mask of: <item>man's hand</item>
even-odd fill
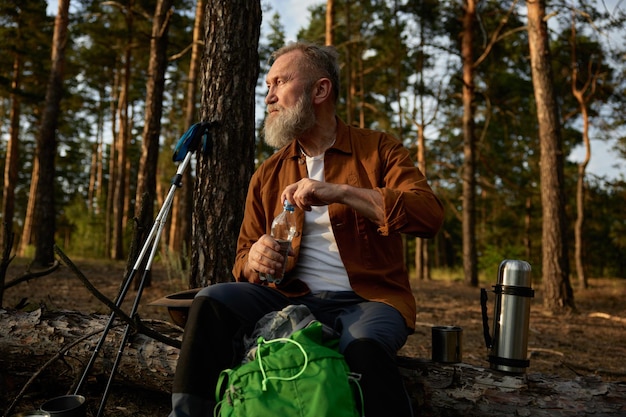
[[[276,270],[282,268],[282,264],[286,261],[279,252],[281,246],[270,235],[264,234],[259,240],[252,245],[248,254],[248,260],[244,272],[249,282],[257,283],[261,282],[259,273],[274,274]]]
[[[303,210],[310,211],[312,206],[321,206],[336,202],[340,202],[341,192],[338,184],[333,184],[305,178],[297,182],[286,187],[281,196],[281,201],[287,200]]]
[[[313,206],[321,206],[336,203],[344,204],[352,208],[378,225],[384,224],[384,219],[383,200],[382,196],[377,190],[371,189],[353,187],[346,184],[337,184],[317,181],[312,179],[304,178],[295,183],[290,185],[285,188],[281,195],[281,201],[287,200],[291,203],[305,211],[310,211]]]

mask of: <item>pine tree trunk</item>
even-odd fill
[[[194,199],[192,268],[190,278],[192,287],[205,286],[211,283],[232,280],[232,266],[235,255],[236,242],[243,215],[243,208],[247,192],[247,185],[254,169],[255,131],[255,88],[258,76],[258,47],[261,19],[260,1],[234,2],[230,0],[210,0],[207,4],[205,17],[206,23],[205,37],[206,41],[203,60],[202,121],[215,123],[210,127],[207,154],[199,157]]]
[[[335,10],[334,8],[335,4],[335,0],[327,0],[326,4],[325,27],[325,45],[334,45],[334,32]]]
[[[474,0],[466,0],[463,21],[461,52],[463,64],[463,120],[464,152],[463,175],[463,199],[462,203],[463,209],[462,217],[463,241],[463,264],[465,283],[472,286],[478,286],[476,236],[475,191],[476,187],[475,170],[475,150],[473,101],[474,97],[474,72],[473,37],[475,22],[476,5]]]
[[[116,103],[119,104],[120,90],[120,81],[122,78],[120,72],[116,70],[112,87],[113,95],[110,105],[110,112],[112,116],[111,127],[111,136],[113,139],[108,157],[109,162],[108,166],[109,176],[106,196],[105,215],[105,252],[108,259],[112,259],[113,252],[114,228],[114,200],[116,191],[117,179],[117,141],[119,138],[117,124],[118,126],[118,115]]]
[[[24,223],[18,251],[18,255],[22,257],[26,255],[29,246],[32,242],[34,216],[36,199],[34,198],[29,198],[27,205],[26,214],[24,219]],[[31,175],[31,182],[29,188],[29,196],[35,196],[37,188],[39,173],[39,165],[38,158],[34,157],[33,160],[33,167]]]
[[[94,197],[97,204],[97,208],[96,214],[102,210],[103,200],[102,200],[104,188],[104,184],[103,180],[104,174],[104,123],[103,110],[101,106],[99,106],[98,115],[97,140],[98,144],[97,151],[97,158],[98,164],[96,172],[96,189]],[[103,94],[101,92],[99,102],[102,103],[102,98]]]
[[[178,254],[183,269],[186,269],[187,258],[191,252],[191,225],[193,201],[193,177],[191,169],[187,169],[184,174],[183,185],[175,197],[172,209],[172,219],[170,229],[170,237],[169,246],[170,252]],[[203,18],[205,4],[203,0],[198,0],[196,6],[191,55],[185,104],[185,118],[184,131],[188,130],[197,120],[197,111],[196,107],[198,78],[201,54]]]
[[[144,127],[142,135],[142,148],[135,199],[134,217],[138,220],[136,242],[145,242],[154,220],[154,202],[156,201],[159,148],[161,131],[162,106],[164,93],[165,77],[167,66],[167,56],[168,34],[173,0],[158,0],[152,22],[152,32],[150,44],[150,54],[146,92]],[[147,273],[143,282],[146,287],[151,286],[151,274]],[[147,204],[142,205],[144,193],[146,197]]]
[[[37,189],[35,196],[29,196],[36,199],[35,208],[34,228],[36,236],[33,266],[48,266],[54,262],[54,242],[56,229],[55,188],[55,163],[57,144],[57,134],[58,118],[60,111],[60,103],[63,92],[63,82],[65,59],[65,49],[68,37],[69,9],[70,0],[58,0],[58,11],[55,22],[52,50],[50,77],[48,81],[45,104],[40,130],[37,142],[37,156],[39,163],[39,171]]]
[[[7,231],[12,234],[15,209],[15,188],[17,181],[19,169],[19,141],[20,129],[21,101],[19,95],[15,93],[21,89],[21,77],[23,68],[21,56],[17,52],[14,58],[11,88],[12,92],[10,96],[11,107],[10,114],[9,137],[6,150],[4,173],[4,183],[1,215],[4,223],[8,226]],[[0,227],[0,242],[4,242],[4,227]]]
[[[167,67],[167,56],[168,34],[170,22],[170,17],[173,0],[158,0],[152,22],[152,33],[150,45],[150,54],[146,92],[144,126],[142,136],[142,149],[139,168],[134,212],[136,216],[140,211],[141,196],[146,192],[151,199],[156,199],[157,170],[159,151],[159,140],[161,132],[161,121],[165,79],[165,74]],[[145,206],[147,219],[152,219],[154,215],[154,206],[149,204]],[[150,225],[140,225],[149,231]]]
[[[545,16],[545,0],[527,1],[528,17],[528,27],[531,67],[539,128],[542,217],[542,280],[544,291],[544,303],[546,308],[558,312],[575,308],[573,292],[570,284],[567,247],[566,243],[564,181],[563,165],[564,166],[558,107],[555,97],[549,47],[549,41]]]
[[[415,238],[415,260],[416,278],[419,280],[430,280],[430,272],[428,256],[428,240],[421,238]],[[417,163],[418,167],[423,174],[427,176],[425,143],[424,132],[425,121],[423,119],[423,112],[422,115],[422,120],[418,123],[417,142]],[[422,105],[421,109],[425,109]]]
[[[585,179],[586,169],[591,157],[591,146],[589,136],[589,120],[588,101],[593,95],[596,90],[597,77],[598,73],[593,74],[589,74],[589,78],[585,81],[583,87],[578,86],[578,77],[579,73],[576,50],[576,29],[574,16],[572,19],[571,32],[571,43],[572,47],[571,58],[571,64],[572,71],[571,84],[572,92],[579,105],[583,122],[582,137],[585,150],[585,157],[578,167],[578,172],[576,198],[576,202],[577,212],[575,226],[575,261],[578,278],[579,287],[583,289],[588,288],[588,282],[585,269],[584,256],[584,232],[585,210]],[[584,96],[588,89],[589,91],[587,97]]]
[[[115,141],[116,151],[116,164],[115,183],[113,192],[112,211],[112,258],[118,260],[124,259],[124,228],[126,215],[127,187],[127,151],[131,127],[128,112],[128,96],[130,87],[133,35],[133,13],[129,12],[125,14],[126,16],[126,21],[129,37],[125,46],[123,75],[121,77],[121,81],[120,90],[118,98],[117,109],[119,125]],[[127,8],[131,9],[134,1],[131,0]]]

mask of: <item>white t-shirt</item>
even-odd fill
[[[294,276],[305,282],[313,293],[317,293],[325,291],[352,291],[347,273],[341,259],[329,219],[328,206],[314,206],[311,211],[305,213],[305,217],[298,262],[294,271]],[[319,181],[324,181],[324,154],[313,157],[305,156],[309,178]]]

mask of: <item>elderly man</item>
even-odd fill
[[[339,91],[339,67],[335,48],[304,43],[292,43],[273,53],[274,62],[267,76],[265,141],[279,150],[259,167],[250,182],[233,271],[236,282],[212,285],[199,291],[191,307],[174,382],[172,416],[210,416],[212,412],[216,382],[221,370],[235,366],[241,359],[242,338],[264,314],[292,304],[305,304],[318,320],[336,330],[340,336],[339,347],[352,371],[362,375],[361,384],[365,400],[365,414],[369,417],[412,416],[412,408],[394,359],[414,328],[416,308],[404,263],[401,233],[428,238],[436,234],[444,220],[442,206],[400,142],[388,134],[348,126],[335,115]],[[292,250],[286,260],[280,253],[280,245],[269,235],[272,220],[281,210],[285,199],[296,206],[297,233],[292,243]],[[260,280],[260,274],[272,274],[285,264],[288,269],[279,285]]]

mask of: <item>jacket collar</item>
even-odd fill
[[[343,122],[340,118],[336,116],[337,128],[335,143],[326,151],[335,150],[347,154],[352,154],[351,134],[351,130],[349,126]],[[279,151],[281,153],[280,158],[283,159],[297,159],[302,157],[297,140],[293,139],[292,142]]]

